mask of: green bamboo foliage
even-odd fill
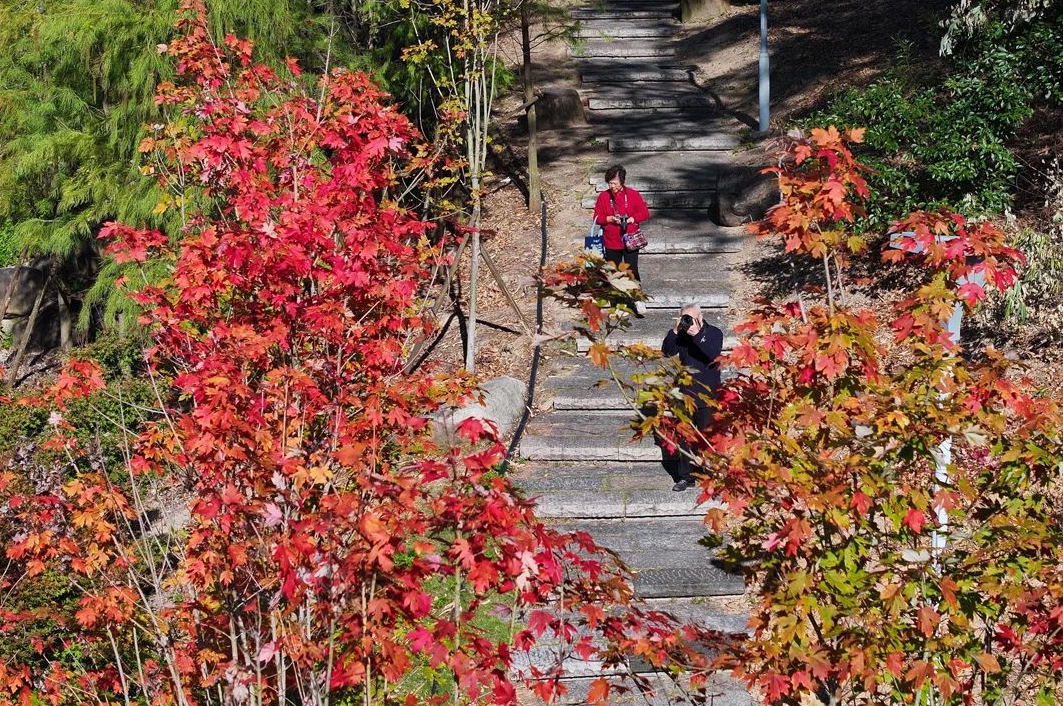
[[[176,9],[174,0],[8,0],[0,6],[0,234],[4,239],[0,249],[9,258],[21,254],[61,261],[95,253],[95,235],[103,222],[112,219],[178,231],[172,214],[154,212],[161,196],[152,181],[140,173],[141,157],[137,149],[146,126],[166,121],[153,100],[158,82],[172,75],[172,66],[157,48],[172,36]],[[355,63],[355,52],[340,22],[324,8],[311,5],[308,0],[209,0],[208,4],[217,37],[231,31],[254,39],[262,57],[274,61],[292,54],[311,69],[321,68],[329,51],[332,64]],[[118,268],[106,267],[84,298],[85,305],[105,301],[111,318],[129,304],[112,287]],[[82,307],[82,323],[87,323],[90,307]]]

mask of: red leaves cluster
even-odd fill
[[[799,137],[790,144],[779,166],[768,168],[764,172],[778,175],[782,201],[770,209],[763,220],[749,225],[750,231],[759,237],[783,236],[786,251],[820,258],[829,253],[856,252],[863,248],[863,239],[850,237],[844,228],[860,211],[856,199],[865,199],[869,192],[862,173],[866,169],[856,161],[848,145],[863,142],[864,128],[853,129],[842,133],[832,126],[826,129],[814,128],[809,137]]]
[[[1017,280],[1016,266],[1026,262],[1022,253],[1006,245],[1005,235],[997,226],[989,222],[970,223],[960,214],[944,211],[930,213],[919,211],[891,227],[889,243],[882,253],[883,262],[913,261],[934,273],[934,278],[896,306],[900,316],[891,324],[898,342],[914,335],[933,344],[951,348],[956,344],[944,329],[944,323],[958,310],[969,312],[986,297],[987,287],[1002,291],[1010,288]]]

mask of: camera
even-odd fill
[[[629,219],[628,215],[617,215],[618,223],[621,233],[625,233]]]
[[[689,329],[694,324],[694,320],[691,315],[687,314],[683,314],[680,318],[678,324],[678,331],[681,333],[686,333]]]

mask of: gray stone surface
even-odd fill
[[[621,163],[627,171],[627,183],[638,190],[707,190],[738,191],[757,175],[760,168],[734,165],[733,158],[729,153],[713,151],[679,151],[666,153],[642,152],[611,156],[593,167],[588,181],[595,186],[596,191],[605,190],[604,169],[611,164]]]
[[[607,491],[596,490],[557,492],[537,496],[537,516],[552,518],[564,517],[583,518],[646,518],[687,516],[702,517],[708,507],[697,504],[697,493],[691,492],[676,493],[670,490],[672,482],[666,473],[658,466],[657,478],[659,490],[629,490]]]
[[[637,40],[627,41],[620,45],[614,41],[589,40],[577,46],[572,47],[569,51],[572,56],[583,57],[611,58],[619,61],[627,59],[651,57],[668,57],[674,59],[676,55],[675,47],[671,44],[645,40]]]
[[[666,4],[657,9],[631,9],[609,5],[598,8],[578,8],[570,11],[570,17],[581,20],[638,19],[663,20],[674,19],[678,12],[678,4]]]
[[[724,133],[708,133],[700,135],[688,136],[670,134],[661,135],[654,137],[609,138],[607,144],[610,152],[628,152],[651,151],[704,151],[727,150],[737,147],[741,141],[739,135]]]
[[[751,236],[742,228],[740,232],[723,235],[690,233],[680,234],[671,234],[657,230],[646,248],[642,252],[644,256],[663,254],[699,254],[736,252],[740,249],[742,240]]]
[[[628,426],[630,415],[625,413],[555,412],[534,419],[525,431],[520,444],[521,456],[533,460],[546,460],[655,461],[660,459],[660,452],[650,439],[632,440],[633,432]]]
[[[709,94],[692,85],[671,83],[660,85],[648,84],[634,85],[597,85],[585,92],[590,110],[633,109],[701,108],[708,110],[714,106]]]
[[[714,596],[741,595],[744,591],[745,587],[743,578],[725,572],[720,568],[657,568],[641,570],[636,576],[635,587],[637,594],[644,598]]]
[[[744,126],[735,123],[714,106],[708,109],[704,107],[683,109],[652,110],[654,109],[599,110],[588,113],[588,122],[602,133],[607,134],[611,133],[618,137],[628,137],[651,136],[667,131],[690,136],[712,132],[729,132],[740,135]],[[643,59],[639,62],[653,62],[659,65],[673,64],[676,62],[657,59]],[[659,89],[664,91],[666,84],[660,83]],[[624,62],[624,66],[631,62]]]
[[[438,441],[445,443],[457,443],[456,430],[460,423],[471,417],[487,420],[494,422],[503,438],[509,436],[514,430],[523,412],[525,405],[526,383],[508,376],[502,376],[488,381],[480,385],[484,401],[472,401],[462,408],[445,410],[433,415],[433,432]]]
[[[690,82],[692,73],[689,69],[668,67],[637,67],[611,68],[604,67],[581,71],[581,80],[584,85],[596,83],[621,83],[626,84],[634,82]]]
[[[749,706],[753,703],[748,693],[744,691],[742,685],[730,677],[721,675],[708,691],[707,696],[688,691],[683,686],[674,684],[663,675],[653,678],[654,694],[641,694],[637,690],[626,693],[611,693],[608,700],[609,706],[683,706],[687,705],[710,706]],[[585,704],[591,684],[596,677],[584,677],[563,681],[569,693],[558,701],[558,706],[575,706]],[[612,678],[610,680],[619,682],[620,678]]]
[[[687,191],[644,191],[642,195],[649,209],[693,209],[706,210],[713,207],[717,201],[715,192],[711,190],[691,190]],[[583,197],[581,204],[583,208],[589,210],[593,209],[596,201],[596,193],[592,193]]]
[[[758,176],[742,187],[741,191],[736,194],[730,194],[722,195],[719,211],[719,216],[724,225],[735,226],[761,219],[769,208],[779,203],[781,196],[776,176],[768,174]]]
[[[629,345],[636,342],[656,347],[660,346],[666,333],[674,324],[675,312],[669,309],[649,309],[644,317],[631,319],[628,328],[611,332],[606,338],[607,341],[620,345]],[[703,310],[703,317],[705,321],[720,328],[724,333],[726,339],[731,337],[730,328],[726,321],[725,314],[719,310]],[[578,344],[577,349],[583,348],[583,344]],[[589,348],[589,342],[585,346]]]
[[[582,98],[575,89],[564,87],[544,87],[539,91],[539,95],[535,105],[536,109],[536,130],[549,130],[569,128],[587,124]]]
[[[26,317],[30,314],[34,303],[44,282],[44,274],[42,270],[32,267],[22,267],[13,266],[0,268],[0,302],[1,304],[14,277],[15,286],[4,318]]]
[[[659,19],[633,18],[621,19],[617,18],[601,19],[581,19],[576,37],[588,40],[621,41],[649,38],[666,38],[674,34],[677,24]]]

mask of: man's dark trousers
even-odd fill
[[[694,479],[692,475],[694,464],[684,452],[685,447],[678,447],[669,455],[662,446],[662,465],[672,478],[673,482],[684,481],[693,483]],[[712,419],[712,410],[708,408],[697,408],[694,413],[692,421],[695,427],[703,432],[707,429]]]

